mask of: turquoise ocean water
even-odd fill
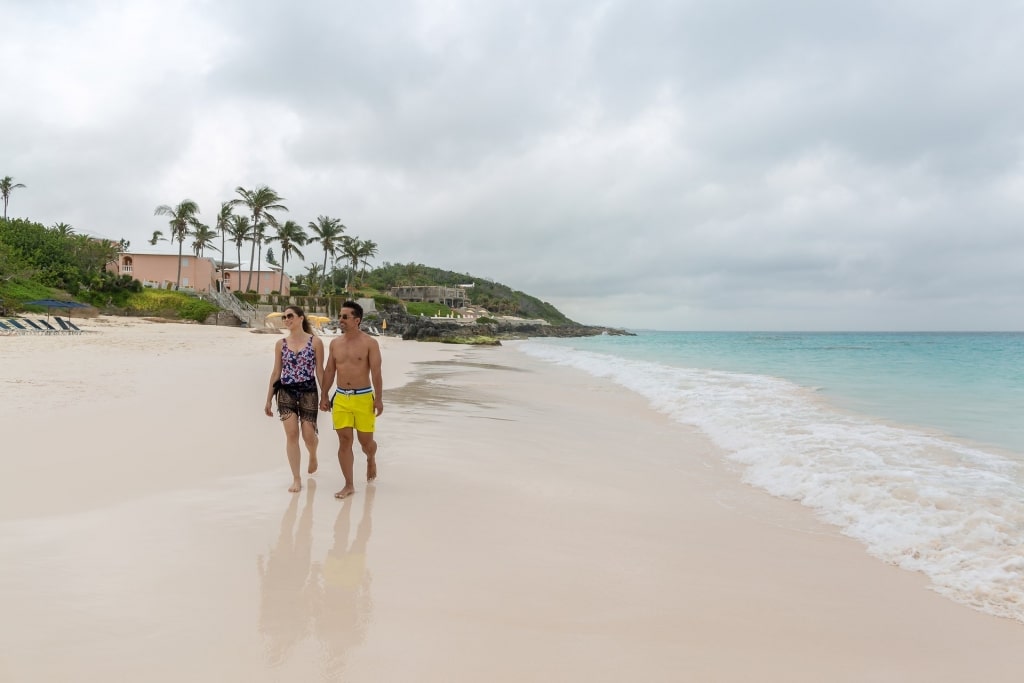
[[[530,340],[516,346],[529,355],[605,377],[646,397],[654,408],[705,433],[741,470],[744,481],[773,495],[798,501],[864,544],[869,552],[882,560],[927,574],[937,592],[987,612],[1024,622],[1024,333],[699,333],[639,332],[637,336]],[[684,451],[669,457],[688,457]]]

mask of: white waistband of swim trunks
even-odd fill
[[[366,387],[366,388],[350,390],[346,389],[336,389],[335,392],[337,394],[350,395],[360,395],[370,393],[372,393],[373,389],[372,387]]]

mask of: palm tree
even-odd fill
[[[362,256],[362,241],[356,237],[344,236],[341,241],[341,254],[348,262],[350,266],[349,273],[346,279],[345,291],[351,291],[359,261]]]
[[[233,217],[232,207],[229,202],[223,202],[216,218],[215,228],[220,234],[222,238],[221,255],[221,269],[222,273],[221,278],[223,279],[224,260],[226,245],[226,236],[230,222]]]
[[[266,217],[268,220],[259,223],[253,231],[254,241],[254,246],[256,247],[257,265],[257,278],[262,271],[263,253],[261,250],[262,244],[267,240],[266,235],[266,228],[270,225],[276,228],[278,223],[274,217],[268,214]],[[250,263],[250,275],[249,277],[250,283],[252,275],[251,262]],[[257,292],[259,288],[259,282],[257,279]]]
[[[323,280],[323,275],[320,264],[313,264],[308,266],[305,275],[306,280],[308,284],[309,292],[310,296],[316,296],[320,295],[320,287]]]
[[[235,284],[236,291],[240,290],[241,266],[241,249],[243,244],[249,237],[251,228],[248,217],[244,216],[232,216],[227,226],[227,232],[231,240],[236,246],[238,261],[238,266],[239,282]],[[222,260],[222,271],[223,269],[223,258]]]
[[[69,237],[75,234],[74,230],[71,225],[63,222],[58,222],[53,225],[51,229],[55,230],[58,235],[62,237]]]
[[[284,268],[289,258],[293,255],[301,259],[306,258],[298,248],[309,242],[308,236],[299,224],[290,220],[277,227],[277,235],[269,239],[279,242],[281,249],[281,273],[278,292],[283,293]]]
[[[190,233],[190,229],[196,228],[200,225],[195,217],[200,212],[197,203],[190,199],[186,199],[173,207],[169,205],[161,205],[156,208],[155,215],[162,215],[169,216],[170,235],[169,240],[178,242],[179,246],[177,279],[175,288],[180,290],[183,242]],[[154,243],[158,236],[158,230],[153,237]]]
[[[7,221],[7,211],[11,192],[15,189],[27,187],[21,183],[14,183],[12,176],[5,176],[0,181],[0,196],[2,196],[4,211],[3,218]]]
[[[275,220],[268,212],[280,210],[287,211],[287,207],[280,203],[285,200],[277,194],[274,190],[265,185],[261,185],[252,190],[248,190],[240,186],[235,189],[240,198],[229,201],[231,207],[240,205],[245,206],[252,215],[252,223],[254,227],[254,241],[251,255],[249,276],[246,290],[251,289],[252,273],[251,265],[261,245],[261,224],[269,218],[273,225]]]
[[[220,251],[213,245],[213,241],[217,235],[217,231],[212,229],[208,226],[200,223],[196,225],[193,235],[192,249],[196,257],[201,257],[207,247],[215,251]]]
[[[324,262],[321,273],[327,275],[327,262],[329,255],[333,261],[337,257],[342,235],[346,228],[339,219],[320,215],[315,222],[311,221],[308,225],[314,236],[309,238],[308,243],[319,242],[324,251]]]
[[[371,240],[366,240],[362,242],[360,251],[361,253],[361,263],[363,266],[360,276],[360,287],[362,287],[365,277],[369,259],[376,258],[378,251],[378,247],[377,243]]]

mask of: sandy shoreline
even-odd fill
[[[799,506],[744,487],[705,438],[649,410],[641,398],[596,378],[531,359],[512,348],[473,348],[384,340],[385,410],[379,428],[381,482],[367,489],[357,455],[357,497],[341,503],[331,497],[340,482],[332,431],[321,421],[321,469],[304,492],[291,496],[280,425],[261,414],[274,337],[233,329],[100,319],[82,337],[0,338],[0,422],[6,427],[0,465],[0,594],[7,618],[0,621],[0,681],[126,680],[567,681],[1015,681],[1024,667],[1024,626],[957,605],[928,590],[923,577],[883,565]]]

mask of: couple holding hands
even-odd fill
[[[342,334],[333,338],[328,349],[328,359],[324,365],[324,344],[313,332],[303,310],[295,305],[286,307],[282,318],[289,335],[275,344],[274,362],[264,413],[272,417],[272,400],[276,397],[279,415],[287,438],[286,451],[293,478],[289,492],[301,491],[300,466],[300,433],[309,453],[308,473],[312,474],[318,469],[317,452],[318,442],[317,411],[331,411],[333,426],[339,438],[338,458],[346,484],[334,497],[345,498],[355,493],[353,472],[354,458],[353,448],[356,437],[367,460],[367,481],[376,479],[376,443],[374,439],[375,418],[383,412],[382,394],[381,355],[378,341],[359,329],[364,312],[357,302],[347,301],[342,306],[339,323]],[[329,390],[334,384],[337,388],[331,397]]]

